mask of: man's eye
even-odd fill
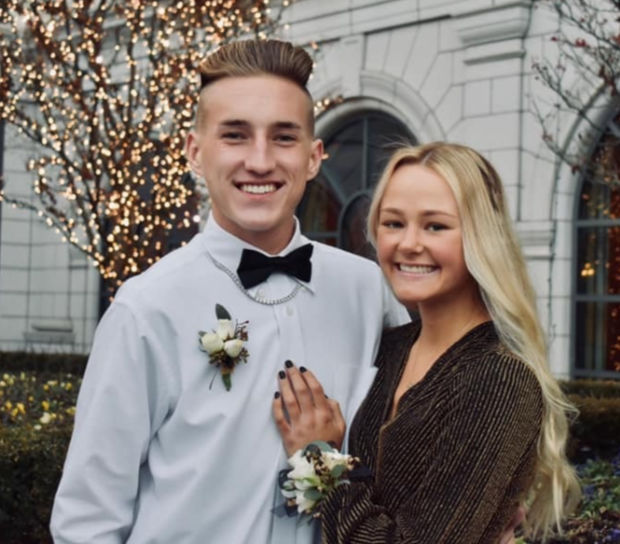
[[[245,136],[243,133],[235,131],[232,131],[228,132],[224,132],[221,137],[224,139],[231,140],[240,140],[245,138]]]
[[[290,143],[296,141],[296,137],[294,135],[288,134],[279,134],[275,136],[275,140],[279,142],[288,143]]]

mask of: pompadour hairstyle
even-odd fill
[[[274,39],[262,40],[251,39],[233,42],[222,46],[207,56],[198,67],[201,80],[201,91],[206,87],[219,80],[228,77],[236,77],[270,75],[283,78],[295,84],[308,95],[312,107],[312,99],[306,85],[313,70],[313,61],[309,54],[301,47],[288,42]],[[197,126],[201,126],[204,118],[204,108],[201,100],[199,100],[196,122]],[[310,115],[310,126],[313,131],[314,118],[311,110]]]

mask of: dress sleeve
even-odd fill
[[[117,544],[126,541],[131,527],[138,490],[140,466],[145,460],[153,426],[153,417],[157,395],[153,367],[149,368],[145,338],[138,325],[138,320],[127,307],[116,302],[108,309],[98,326],[78,399],[74,430],[52,512],[51,531],[56,544],[82,543],[97,544]]]
[[[508,356],[500,360],[482,361],[450,382],[446,396],[447,401],[438,440],[420,447],[431,449],[424,454],[431,460],[423,477],[396,511],[388,511],[379,498],[390,493],[388,488],[379,493],[375,484],[360,482],[338,488],[323,501],[321,510],[323,542],[330,544],[392,543],[443,544],[451,543],[468,544],[486,542],[490,522],[509,491],[514,477],[534,447],[539,433],[542,414],[542,399],[537,379],[524,364]],[[396,470],[404,474],[417,464],[416,458],[403,458],[401,467],[383,467],[384,471]],[[497,534],[503,527],[492,529]],[[506,512],[508,522],[512,513]],[[403,440],[416,440],[410,436]]]

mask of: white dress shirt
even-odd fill
[[[319,243],[313,243],[312,278],[308,284],[276,272],[263,283],[245,292],[235,280],[241,250],[253,247],[231,235],[210,218],[204,230],[187,245],[169,254],[148,270],[124,284],[98,326],[78,400],[74,432],[53,509],[51,528],[55,544],[177,544],[310,543],[314,529],[303,520],[275,516],[271,510],[283,501],[276,484],[277,471],[287,466],[286,457],[271,411],[273,395],[278,388],[277,375],[287,358],[314,371],[329,397],[337,399],[349,417],[363,397],[373,375],[373,364],[383,326],[402,324],[408,317],[384,283],[379,268],[372,262]],[[249,361],[234,368],[231,391],[226,391],[218,369],[209,364],[209,356],[198,348],[198,332],[216,329],[215,304],[222,304],[236,321],[247,321]],[[297,229],[284,254],[309,242]],[[256,301],[286,298],[298,286],[302,286],[291,299],[274,305]]]

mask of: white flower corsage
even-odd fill
[[[350,455],[341,453],[326,442],[316,441],[297,451],[287,461],[292,468],[280,471],[279,486],[283,495],[286,499],[285,508],[289,514],[295,510],[300,514],[310,515],[315,518],[319,517],[318,506],[330,491],[344,484],[349,483],[348,477],[351,472],[360,465],[360,460]]]
[[[231,389],[231,375],[236,365],[241,362],[246,363],[249,354],[244,344],[248,339],[247,327],[248,321],[234,324],[228,311],[221,304],[216,304],[215,311],[218,322],[217,329],[212,332],[198,331],[200,350],[207,352],[210,357],[209,363],[220,368],[222,379],[227,391]]]

